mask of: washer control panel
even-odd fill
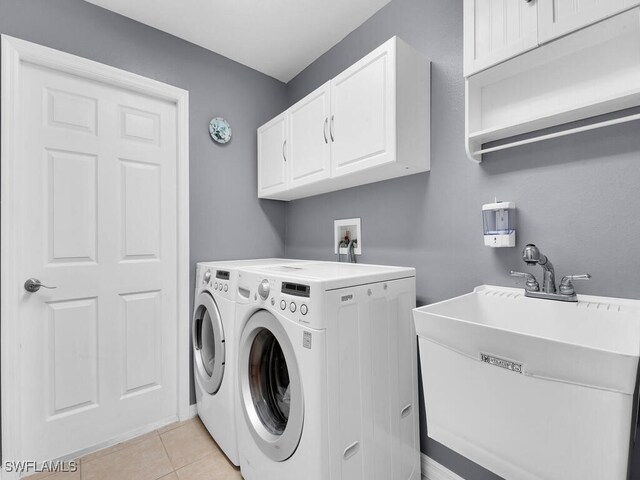
[[[239,287],[248,291],[248,299],[260,306],[270,308],[291,320],[304,325],[313,326],[317,321],[316,316],[320,315],[321,308],[316,304],[311,294],[314,287],[308,284],[290,282],[284,279],[278,279],[266,277],[257,273],[240,271],[239,276]]]
[[[232,277],[231,272],[226,270],[218,270],[205,266],[200,273],[201,277],[201,286],[210,288],[214,292],[226,298],[231,298],[233,295],[233,288],[231,287]]]

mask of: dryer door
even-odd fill
[[[219,389],[224,375],[225,361],[225,340],[221,316],[214,299],[208,292],[202,292],[196,300],[192,328],[195,373],[204,389],[210,394],[215,394]]]
[[[301,380],[294,350],[289,337],[280,323],[271,313],[261,310],[252,315],[244,329],[240,342],[239,361],[239,376],[244,416],[255,442],[267,457],[275,461],[283,461],[289,458],[296,450],[302,436],[304,409]]]

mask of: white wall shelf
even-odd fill
[[[466,145],[469,158],[480,163],[483,154],[534,142],[636,120],[635,116],[627,117],[576,128],[570,127],[563,131],[508,143],[494,148],[482,148],[483,144],[545,129],[640,105],[640,8],[635,8],[573,33],[471,76],[466,79]]]

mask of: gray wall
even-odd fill
[[[570,137],[490,155],[480,167],[466,158],[464,148],[464,86],[462,74],[462,0],[394,0],[289,83],[290,105],[394,35],[398,35],[432,60],[432,172],[290,202],[287,206],[285,248],[287,256],[329,260],[333,258],[333,219],[362,217],[363,241],[362,262],[416,266],[418,303],[429,303],[462,294],[481,284],[520,285],[506,273],[510,270],[527,270],[519,255],[525,243],[534,242],[551,258],[559,275],[591,272],[593,281],[576,284],[579,292],[640,299],[640,267],[637,247],[640,236],[640,137],[637,123]],[[493,201],[494,197],[518,203],[518,247],[513,249],[492,249],[482,246],[481,204]],[[498,478],[428,438],[423,427],[422,450],[468,480],[494,479]],[[634,468],[636,478],[640,478],[640,468]],[[528,269],[539,276],[541,269]]]
[[[197,261],[221,259],[254,258],[283,255],[283,242],[285,206],[278,202],[258,201],[256,194],[256,128],[284,109],[286,101],[286,86],[280,82],[223,57],[167,34],[80,0],[0,0],[0,32],[94,60],[189,90],[190,98],[190,229],[191,289]],[[215,116],[222,116],[230,122],[234,135],[231,143],[221,147],[212,142],[208,133],[208,121]]]

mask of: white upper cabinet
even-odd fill
[[[395,136],[394,108],[395,104],[395,49],[384,48],[374,55],[369,56],[358,62],[331,81],[332,101],[332,114],[330,120],[330,131],[332,139],[332,166],[334,176],[346,175],[360,169],[376,166],[390,161],[394,158]]]
[[[258,139],[258,157],[260,160],[258,163],[258,196],[260,197],[276,193],[285,189],[287,184],[286,171],[287,150],[286,138],[287,116],[285,112],[272,120],[258,129],[257,135]]]
[[[544,43],[582,28],[623,11],[634,6],[640,5],[640,0],[539,0],[540,25],[539,30],[539,42]]]
[[[430,169],[430,62],[419,53],[394,36],[354,65],[301,100],[282,114],[258,129],[258,144],[259,198],[290,200],[425,171]]]
[[[304,185],[330,177],[331,170],[330,117],[330,84],[328,82],[297,103],[288,110],[288,123],[289,183],[287,187],[291,188]]]
[[[538,46],[538,3],[545,0],[464,0],[464,75],[468,76],[532,49]]]

